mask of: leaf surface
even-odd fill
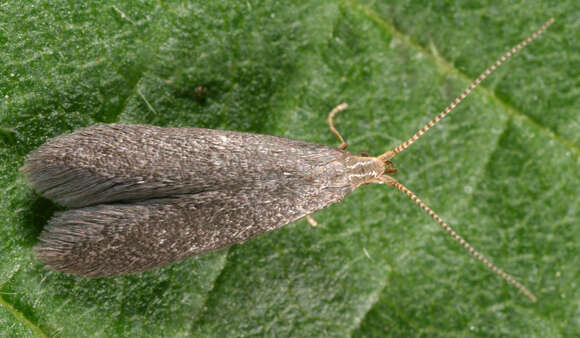
[[[0,6],[0,310],[0,331],[3,336],[366,336],[511,336],[566,337],[580,334],[579,256],[580,180],[579,25],[576,1],[562,1],[552,5],[520,1],[447,3],[439,5],[421,1],[303,1],[288,3],[265,1],[156,2],[71,1],[34,2],[12,1]],[[166,126],[191,126],[269,134],[338,146],[326,123],[327,112],[343,101],[350,105],[335,121],[355,153],[368,151],[375,156],[403,142],[432,118],[500,55],[529,35],[551,16],[557,20],[544,35],[507,62],[437,127],[395,159],[399,178],[474,246],[532,290],[540,300],[533,304],[467,254],[406,196],[384,186],[364,186],[342,202],[313,215],[320,225],[314,228],[303,220],[226,250],[196,257],[136,276],[88,280],[46,270],[33,256],[32,248],[43,226],[59,207],[33,193],[18,170],[28,153],[49,138],[99,122],[145,123]]]

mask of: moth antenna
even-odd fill
[[[496,266],[484,256],[474,248],[458,234],[444,221],[420,199],[411,191],[393,178],[387,175],[377,178],[380,182],[394,187],[404,193],[420,207],[430,216],[448,233],[468,251],[491,270],[498,275],[517,288],[521,292],[529,298],[532,302],[536,302],[536,297],[524,286],[511,276]]]
[[[471,91],[475,88],[505,61],[540,35],[555,21],[552,17],[535,32],[517,45],[512,48],[503,55],[493,64],[482,73],[454,100],[439,114],[418,131],[409,139],[395,148],[386,152],[378,157],[385,162],[389,160],[407,148],[416,141],[431,128],[447,115],[463,100],[469,95]]]

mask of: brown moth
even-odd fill
[[[414,201],[467,250],[490,269],[513,285],[534,302],[536,298],[528,289],[493,264],[470,245],[412,192],[389,175],[396,171],[391,159],[407,148],[454,109],[467,95],[501,64],[547,29],[554,20],[550,19],[535,33],[508,51],[466,88],[451,104],[407,141],[377,157],[350,154],[346,150],[347,144],[332,122],[335,115],[347,107],[342,103],[330,113],[328,119],[331,131],[340,139],[341,145],[337,148],[273,136],[196,128],[165,128],[142,125],[98,124],[48,141],[29,155],[22,169],[35,190],[59,204],[72,208],[53,217],[45,228],[35,249],[38,258],[53,269],[87,277],[100,277],[134,273],[165,265],[190,256],[227,247],[280,227],[340,201],[361,185],[372,183],[384,184],[395,187]]]

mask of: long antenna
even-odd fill
[[[536,302],[536,297],[524,286],[511,276],[496,266],[484,256],[474,248],[458,234],[429,207],[411,191],[393,178],[389,176],[381,176],[383,177],[376,178],[381,182],[394,187],[404,193],[425,211],[430,216],[448,233],[468,251],[495,273],[514,286],[525,295],[533,302]]]
[[[502,56],[492,65],[488,68],[475,80],[453,101],[438,115],[417,132],[409,139],[395,148],[386,152],[378,157],[380,160],[387,161],[407,148],[416,141],[431,128],[447,115],[463,100],[469,95],[471,91],[475,88],[505,61],[540,35],[555,21],[552,17],[535,32],[527,38],[511,49]]]

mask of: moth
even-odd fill
[[[331,132],[342,142],[337,148],[273,136],[229,131],[194,128],[166,128],[143,125],[99,124],[51,139],[30,154],[21,169],[37,192],[59,204],[71,209],[55,215],[44,229],[35,248],[36,256],[52,269],[86,277],[102,277],[136,273],[168,264],[190,256],[221,249],[283,226],[340,201],[360,186],[371,183],[384,184],[394,187],[408,196],[475,257],[534,301],[534,295],[511,276],[499,269],[470,245],[412,192],[388,174],[396,172],[392,160],[448,114],[497,67],[543,32],[554,20],[550,19],[535,33],[508,51],[474,81],[443,111],[405,142],[377,157],[352,154],[346,151],[347,144],[333,122],[335,115],[347,107],[343,103],[330,112],[328,119]]]

